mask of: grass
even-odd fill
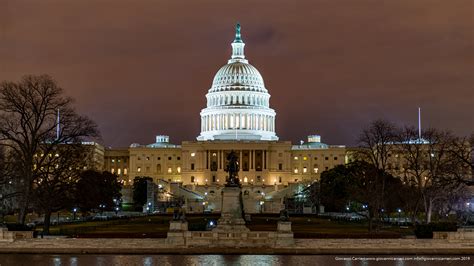
[[[108,221],[96,221],[72,224],[65,224],[51,227],[51,234],[66,235],[76,237],[98,237],[133,238],[139,237],[152,238],[160,238],[165,237],[169,227],[170,215],[159,215],[155,216],[150,216]],[[328,219],[301,217],[291,217],[292,229],[296,238],[398,238],[404,235],[413,235],[413,228],[407,228],[401,229],[396,226],[383,228],[376,233],[369,233],[366,223],[354,222],[350,222],[332,221]],[[259,216],[252,217],[252,221],[246,225],[253,231],[275,231],[277,228],[278,217],[272,216]],[[218,221],[219,215],[188,215],[187,218],[190,230],[205,230],[205,226],[210,219]]]

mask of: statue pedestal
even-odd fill
[[[178,221],[172,220],[174,221],[170,221],[170,226],[169,231],[167,234],[166,242],[169,244],[177,246],[185,246],[186,244],[186,235],[188,231],[188,222],[186,221],[176,220]]]
[[[292,232],[291,227],[291,222],[287,221],[278,221],[277,226],[277,231],[280,232],[290,232],[290,233]]]
[[[213,229],[213,232],[246,232],[250,231],[245,225],[245,221],[242,217],[242,208],[240,199],[241,189],[238,187],[225,187],[222,191],[222,198],[221,217],[218,221],[217,227]]]
[[[291,230],[291,222],[289,221],[278,221],[277,227],[276,246],[284,246],[286,247],[294,245],[294,236]]]

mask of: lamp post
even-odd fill
[[[73,221],[77,220],[76,219],[76,216],[77,208],[73,208]]]
[[[401,212],[402,211],[399,207],[397,211],[398,213],[398,225],[400,226]]]

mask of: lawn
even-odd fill
[[[65,235],[77,237],[104,237],[127,238],[145,237],[148,238],[160,238],[165,237],[169,227],[170,215],[156,215],[150,216],[108,221],[98,221],[70,224],[65,224],[51,227],[51,234]],[[369,234],[366,223],[357,222],[344,222],[312,217],[291,217],[292,229],[296,238],[396,238],[406,235],[413,235],[413,228],[407,228],[401,229],[396,226],[383,228],[376,233]],[[247,225],[252,231],[275,231],[277,228],[278,217],[272,216],[259,216],[253,217]],[[205,230],[208,223],[211,220],[217,221],[220,215],[188,215],[186,218],[189,225],[189,230]]]

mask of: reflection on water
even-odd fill
[[[0,266],[18,265],[35,266],[49,265],[60,266],[72,265],[70,266],[88,265],[106,266],[113,265],[141,265],[145,266],[156,265],[164,266],[171,265],[251,265],[265,266],[268,265],[280,265],[284,266],[291,265],[304,266],[302,265],[361,266],[384,265],[402,266],[425,265],[454,265],[458,266],[469,265],[473,265],[473,261],[474,257],[466,256],[403,256],[397,255],[389,256],[337,255],[339,256],[325,255],[34,255],[12,254],[0,254]]]

